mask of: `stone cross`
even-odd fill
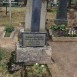
[[[8,4],[9,4],[10,11],[9,9],[10,15],[9,14],[10,18],[10,24],[12,22],[12,18],[11,20],[12,14],[12,7],[11,9],[12,3],[14,3],[14,4],[18,2],[12,2],[14,0],[9,0],[9,2],[5,1],[7,2],[2,2]]]
[[[46,18],[46,13],[47,1],[45,0],[28,0],[27,3],[26,11],[25,24],[25,28],[24,29],[25,31],[22,36],[23,37],[22,41],[22,45],[23,47],[30,46],[44,46],[46,44],[46,40],[45,42],[46,38],[45,24]]]
[[[35,63],[45,64],[50,63],[51,63],[51,46],[50,46],[47,44],[45,43],[47,42],[46,39],[45,23],[46,19],[46,11],[47,1],[45,0],[27,0],[26,14],[25,21],[25,26],[24,30],[21,30],[20,33],[21,37],[20,35],[21,39],[21,47],[19,43],[17,46],[16,53],[17,57],[16,55],[16,60],[17,62],[21,62],[21,63],[23,62],[27,65],[31,65]]]
[[[60,0],[59,2],[59,6],[57,16],[55,22],[57,24],[67,24],[67,4],[68,0]]]
[[[28,0],[27,3],[26,13],[25,22],[25,31],[27,31],[30,32],[28,31],[33,32],[45,32],[45,27],[46,15],[46,11],[47,1],[45,0]]]

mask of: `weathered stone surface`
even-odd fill
[[[34,47],[36,48],[30,47],[22,48],[18,46],[20,45],[17,45],[17,48],[16,55],[17,53],[16,57],[17,55],[16,61],[19,62],[25,62],[26,65],[30,65],[36,63],[42,64],[46,64],[51,63],[51,55],[52,49],[51,51],[51,46],[39,47]]]

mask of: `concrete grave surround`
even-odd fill
[[[51,55],[52,49],[51,51],[51,46],[48,45],[46,39],[45,41],[46,37],[46,34],[45,36],[46,32],[45,27],[46,15],[46,11],[47,1],[45,0],[28,0],[27,3],[26,11],[25,22],[25,28],[21,30],[20,31],[20,37],[21,43],[19,43],[17,44],[16,53],[16,62],[23,62],[27,65],[31,65],[37,63],[44,64],[48,64],[52,63],[51,59]],[[37,40],[39,42],[41,41],[43,43],[41,43],[37,46],[36,46]],[[29,47],[28,48],[27,44],[28,46],[28,40],[30,44],[31,43],[31,47],[29,43]],[[39,40],[40,39],[42,39],[43,38],[43,39],[43,41]],[[32,48],[32,44],[35,46],[33,47]],[[21,44],[24,43],[24,46]],[[39,38],[34,38],[35,37],[37,37]],[[36,43],[34,43],[31,42],[36,42]],[[38,37],[41,37],[42,37],[42,38],[40,38]],[[28,39],[29,37],[29,41]],[[35,40],[33,39],[37,39]]]

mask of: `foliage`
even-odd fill
[[[14,27],[11,25],[9,24],[5,26],[5,31],[8,33],[12,33],[10,32],[14,31]]]
[[[52,12],[55,13],[59,10],[56,9],[53,9]]]
[[[9,73],[14,73],[16,71],[11,69],[13,69],[15,65],[16,59],[15,55],[16,55],[15,51],[11,53],[11,56],[8,63],[7,64]]]
[[[45,75],[46,73],[46,67],[43,65],[40,66],[37,62],[36,65],[35,63],[33,67],[34,75],[34,76],[38,77],[42,77],[44,73]]]
[[[2,60],[5,54],[3,49],[0,48],[0,62]]]
[[[66,26],[64,25],[54,25],[50,28],[53,30],[62,30],[62,31],[66,30]]]
[[[53,34],[56,36],[68,36],[68,34],[69,28],[68,30],[66,26],[62,24],[63,25],[54,25],[49,29],[51,29]]]

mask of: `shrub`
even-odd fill
[[[5,27],[5,31],[8,33],[12,33],[10,32],[14,31],[14,27],[11,25],[6,25]]]
[[[54,25],[50,28],[53,30],[62,30],[62,31],[66,30],[66,26],[64,25]]]
[[[67,27],[65,27],[67,26],[63,24],[61,25],[54,25],[50,28],[55,36],[67,36],[68,35],[68,31],[69,31]]]
[[[45,66],[43,65],[40,66],[38,63],[34,64],[33,69],[33,71],[34,77],[43,77],[44,74],[46,74],[46,70],[47,71]]]

